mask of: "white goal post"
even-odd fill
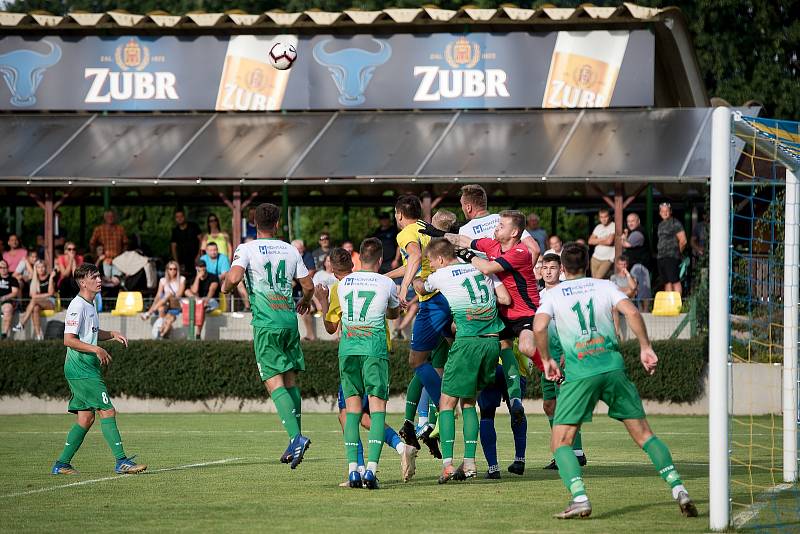
[[[730,520],[730,484],[729,457],[730,451],[729,418],[730,381],[729,377],[730,339],[731,212],[732,150],[734,115],[730,108],[721,107],[713,110],[710,198],[709,274],[709,457],[709,527],[715,531],[728,529]],[[782,407],[783,482],[795,482],[798,478],[797,432],[798,428],[798,308],[800,284],[800,188],[791,158],[783,158],[775,144],[771,143],[763,150],[786,165],[785,240],[784,267]]]

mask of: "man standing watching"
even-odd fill
[[[660,276],[665,285],[664,290],[669,291],[682,292],[680,280],[680,266],[683,252],[687,244],[687,238],[682,224],[673,217],[670,203],[664,202],[659,205],[659,214],[662,219],[658,226],[657,234],[658,238],[657,245],[657,263]]]
[[[615,224],[611,218],[610,210],[606,208],[601,208],[598,213],[599,224],[594,229],[587,244],[595,246],[594,252],[591,258],[591,274],[593,278],[604,279],[612,268],[615,255],[615,249],[614,245],[615,237]]]
[[[527,220],[528,226],[527,230],[530,235],[536,242],[539,247],[540,251],[544,251],[547,247],[547,240],[548,238],[547,233],[544,229],[540,227],[540,217],[535,213],[529,213]]]
[[[177,209],[174,215],[176,225],[173,227],[171,237],[171,251],[172,259],[178,263],[182,274],[189,276],[194,275],[194,266],[200,255],[200,244],[202,237],[202,233],[197,223],[191,221],[187,221],[185,213],[182,209]]]
[[[89,248],[92,252],[101,244],[104,248],[104,265],[110,265],[116,256],[118,256],[127,250],[128,241],[124,227],[115,223],[115,213],[111,210],[106,210],[103,215],[103,224],[94,228],[89,244]]]

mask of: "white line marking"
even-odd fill
[[[190,430],[134,430],[125,430],[125,434],[160,434],[169,435],[192,434],[284,434],[285,430]],[[15,435],[64,434],[64,431],[0,431],[0,435]],[[624,429],[617,431],[596,431],[581,429],[582,433],[586,435],[616,435],[628,437],[628,433]],[[698,436],[697,432],[657,432],[658,436]],[[303,433],[310,435],[328,433],[341,433],[341,430],[310,430]],[[741,433],[730,433],[731,436],[773,436],[769,433],[754,433],[745,432]],[[528,430],[528,435],[550,435],[550,430]],[[496,430],[497,435],[511,435],[512,431],[502,430]]]
[[[782,484],[779,484],[767,490],[760,494],[754,503],[741,512],[737,513],[734,517],[732,523],[735,528],[740,528],[753,519],[759,514],[761,510],[769,504],[768,499],[785,490],[792,488],[794,485],[790,483],[786,483]]]
[[[112,480],[120,480],[137,476],[138,475],[116,475],[112,476],[87,480],[56,486],[41,488],[34,490],[3,495],[0,498],[9,498],[34,494],[66,488],[85,485]],[[149,473],[173,471],[223,464],[241,460],[243,458],[230,458],[226,459],[200,463],[188,464],[180,466],[150,470]]]

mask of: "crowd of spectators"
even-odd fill
[[[103,294],[121,289],[127,275],[113,261],[133,248],[125,228],[117,223],[114,211],[108,210],[103,213],[102,222],[93,229],[86,254],[81,254],[74,241],[66,241],[63,235],[56,235],[56,253],[52,270],[44,261],[44,239],[40,236],[26,248],[18,236],[11,233],[0,245],[0,311],[2,315],[1,337],[21,331],[30,320],[33,326],[33,336],[38,339],[43,337],[39,316],[41,311],[55,309],[58,299],[71,299],[79,292],[73,277],[76,268],[86,261],[94,262],[100,269],[103,280]],[[689,240],[682,225],[673,215],[670,203],[659,204],[660,222],[652,246],[638,213],[627,213],[623,230],[618,233],[611,210],[602,207],[597,214],[597,223],[586,239],[576,238],[593,248],[588,275],[597,278],[608,278],[645,308],[652,297],[653,281],[658,280],[667,291],[683,292],[682,278],[685,274],[687,245],[695,258],[705,255],[708,236],[708,215],[695,224]],[[219,290],[230,268],[235,245],[215,213],[208,214],[203,231],[197,223],[188,219],[183,209],[174,211],[174,224],[170,237],[169,259],[149,307],[141,316],[145,320],[153,319],[153,338],[168,337],[176,319],[182,312],[181,301],[191,297],[199,301],[207,313],[220,307]],[[319,232],[317,245],[309,248],[299,239],[292,242],[299,252],[316,285],[330,286],[335,280],[329,257],[335,245],[329,232]],[[382,241],[383,251],[380,273],[387,273],[402,264],[396,241],[398,230],[391,213],[385,211],[378,214],[378,227],[368,235]],[[529,213],[526,227],[542,254],[561,254],[564,242],[559,235],[547,233],[536,213]],[[397,319],[393,329],[400,335],[413,319],[414,295],[407,295],[411,306],[404,316]],[[360,269],[360,258],[354,242],[346,240],[338,244],[349,253],[355,270]],[[243,228],[243,241],[255,239],[256,231],[251,207]],[[307,339],[316,339],[311,314],[301,318],[306,324]],[[241,283],[237,290],[245,311],[249,311],[249,296]],[[453,220],[437,221],[442,226],[457,227],[454,213],[439,209],[440,218],[451,214]],[[19,317],[15,325],[12,318],[18,311]],[[301,294],[298,287],[294,297],[299,298]],[[202,331],[203,320],[198,325]]]

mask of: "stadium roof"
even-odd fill
[[[450,10],[433,7],[394,9],[375,11],[346,10],[342,12],[309,11],[294,13],[276,11],[254,14],[239,12],[217,13],[188,13],[184,15],[172,15],[162,12],[135,14],[119,11],[100,13],[70,13],[64,16],[51,15],[45,12],[18,13],[0,12],[0,34],[29,34],[56,33],[63,35],[87,35],[94,34],[115,35],[135,33],[139,35],[194,34],[276,34],[289,32],[301,34],[404,33],[461,32],[468,26],[470,32],[542,31],[652,28],[656,40],[655,103],[656,107],[707,107],[709,103],[684,16],[678,8],[652,8],[625,3],[618,7],[595,7],[587,4],[576,8],[543,7],[536,9],[526,9],[508,6],[492,9],[465,7],[458,10]]]
[[[0,115],[0,136],[7,141],[0,146],[0,181],[7,194],[22,187],[87,187],[112,186],[165,191],[200,184],[211,187],[243,186],[254,189],[290,184],[296,193],[322,189],[327,196],[354,190],[371,196],[396,187],[445,189],[458,183],[481,182],[521,197],[595,195],[595,187],[605,182],[625,182],[631,192],[642,183],[659,183],[660,190],[686,191],[688,183],[706,184],[710,171],[711,107],[654,110],[488,111],[369,112],[363,111],[270,114],[250,113],[76,115],[66,114]]]

